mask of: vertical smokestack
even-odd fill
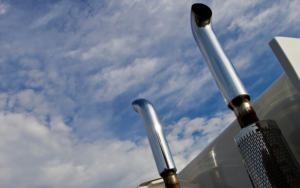
[[[238,132],[234,139],[237,144],[247,170],[255,187],[299,187],[300,183],[300,168],[275,121],[271,120],[259,121],[254,110],[251,105],[250,101],[250,97],[238,76],[234,68],[221,47],[214,32],[213,33],[211,22],[212,12],[210,8],[203,4],[194,4],[191,8],[191,25],[193,34],[199,48],[206,60],[208,66],[228,106],[235,114],[242,130]]]
[[[158,172],[163,179],[167,188],[180,188],[176,173],[177,170],[170,150],[166,138],[164,134],[163,129],[156,112],[152,104],[148,101],[144,99],[138,99],[134,101],[133,100],[132,105],[134,110],[141,115],[142,120],[146,131],[149,142],[157,168]]]

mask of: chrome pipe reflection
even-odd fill
[[[240,80],[235,70],[230,61],[227,57],[218,41],[218,40],[212,28],[211,22],[212,12],[210,8],[203,4],[194,4],[191,9],[191,22],[192,32],[195,39],[200,49],[206,60],[208,66],[222,94],[227,105],[231,100],[240,95],[249,95],[245,88],[243,84]]]
[[[163,129],[156,112],[152,104],[148,101],[144,99],[137,99],[132,102],[133,109],[140,114],[144,125],[154,158],[157,168],[158,172],[163,179],[167,188],[179,188],[179,183],[176,174],[177,169],[173,160],[172,155],[167,142],[166,138],[164,134]]]
[[[193,35],[198,46],[201,52],[205,58],[208,66],[222,94],[225,101],[230,109],[233,110],[242,128],[254,122],[258,121],[256,114],[251,105],[250,101],[250,97],[243,84],[239,78],[232,64],[224,52],[212,28],[211,21],[212,13],[211,9],[207,6],[203,4],[194,4],[191,8],[191,26]]]

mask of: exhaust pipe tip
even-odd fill
[[[149,107],[154,108],[153,106],[148,100],[144,99],[137,99],[132,102],[132,106],[135,112],[136,111],[138,113],[140,112],[141,108],[144,108],[149,105]]]
[[[191,12],[194,14],[196,25],[199,27],[205,27],[205,26],[210,24],[212,15],[212,11],[209,7],[204,4],[198,3],[194,4],[193,4],[191,8]]]

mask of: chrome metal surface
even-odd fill
[[[241,127],[242,128],[243,128],[254,122],[259,121],[259,120],[254,109],[253,108],[249,99],[249,96],[245,95],[240,95],[229,102],[228,107],[234,112]]]
[[[163,173],[163,172],[171,170],[175,172],[176,174],[176,167],[172,157],[171,151],[170,150],[166,139],[164,134],[163,129],[156,112],[152,104],[148,101],[144,99],[138,99],[134,101],[133,100],[132,105],[134,110],[141,115],[142,120],[147,134],[148,138],[152,151],[156,164],[159,174]]]
[[[242,129],[235,137],[235,141],[237,144],[245,165],[251,177],[253,183],[255,187],[281,188],[300,187],[300,168],[282,134],[275,121],[271,120],[265,120],[256,122]]]
[[[231,100],[240,95],[248,95],[248,93],[237,75],[236,71],[220,45],[216,36],[212,28],[211,21],[212,12],[211,12],[210,8],[205,5],[201,4],[194,4],[191,9],[191,26],[193,35],[197,44],[199,48],[206,60],[208,66],[222,94],[227,105]]]

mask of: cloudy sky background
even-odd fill
[[[214,29],[221,43],[253,99],[254,100],[282,74],[283,70],[268,45],[269,41],[276,36],[300,37],[300,4],[298,0],[250,0],[246,1],[228,0],[203,1],[159,0],[118,0],[102,1],[92,0],[80,1],[58,0],[31,1],[15,0],[0,0],[0,187],[17,188],[85,187],[89,188],[104,187],[136,187],[140,182],[159,177],[156,168],[140,116],[131,108],[131,102],[138,98],[145,98],[153,103],[165,128],[170,147],[179,171],[235,119],[233,114],[227,107],[218,89],[209,72],[193,38],[190,27],[190,8],[192,4],[198,2],[207,4],[212,8]]]

